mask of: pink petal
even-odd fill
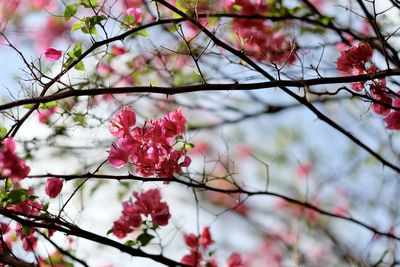
[[[44,55],[45,59],[49,60],[50,61],[55,61],[59,59],[62,55],[62,51],[51,47],[49,48],[48,48],[44,51]]]

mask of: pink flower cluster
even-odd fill
[[[276,63],[292,63],[295,59],[294,51],[295,47],[291,41],[281,33],[277,32],[277,30],[263,20],[239,19],[233,19],[232,26],[244,43],[243,49],[251,56],[257,60],[262,61],[270,61]],[[227,0],[225,2],[225,6],[231,13],[234,6],[241,7],[237,14],[246,15],[264,14],[270,7],[263,1],[239,0]]]
[[[24,232],[24,230],[21,224],[17,224],[17,226],[15,230],[18,238],[22,241],[23,246],[24,250],[29,251],[35,251],[37,244],[38,239],[36,235],[36,228],[32,227],[29,231],[29,233]],[[14,210],[28,215],[39,216],[40,212],[43,208],[43,206],[41,203],[28,199],[23,201],[9,207],[7,208],[10,210]]]
[[[200,236],[196,236],[196,235],[192,233],[184,235],[184,239],[185,243],[188,247],[190,249],[190,253],[183,256],[181,263],[191,266],[198,267],[202,266],[211,267],[218,267],[218,264],[216,260],[210,257],[207,259],[202,259],[206,255],[211,255],[209,248],[214,242],[212,239],[211,234],[208,227],[204,227]],[[236,253],[232,253],[227,261],[227,267],[244,267],[244,262],[240,254]]]
[[[143,218],[150,216],[153,224],[159,226],[164,226],[168,224],[168,221],[171,216],[169,212],[169,208],[166,202],[161,202],[161,195],[159,189],[151,189],[147,191],[140,194],[138,192],[134,192],[133,195],[136,199],[135,203],[131,199],[123,203],[123,209],[121,217],[116,221],[114,223],[112,230],[113,234],[120,239],[125,237],[128,233],[132,232],[136,229],[142,224]]]
[[[18,182],[24,178],[30,173],[30,169],[25,163],[25,161],[18,157],[15,152],[15,143],[13,138],[8,138],[4,140],[4,141],[0,149],[0,175],[3,177],[11,178],[14,183]]]
[[[397,96],[394,100],[387,92],[386,87],[386,80],[382,78],[373,80],[369,85],[369,90],[370,94],[378,103],[374,102],[371,106],[372,110],[377,114],[385,116],[384,120],[386,124],[386,128],[400,130],[400,111],[392,110],[391,107],[400,108],[400,101]],[[354,46],[341,52],[341,54],[336,62],[337,69],[349,75],[374,74],[377,70],[376,66],[372,64],[367,68],[367,64],[372,59],[373,51],[371,47],[368,43],[362,43],[357,46]],[[352,85],[352,89],[358,92],[364,91],[366,82],[354,82]]]
[[[174,173],[180,174],[182,167],[190,166],[191,160],[186,154],[184,143],[182,149],[178,150],[174,148],[177,138],[184,132],[186,120],[181,109],[175,111],[167,114],[162,118],[155,121],[150,120],[145,122],[143,127],[137,126],[131,129],[136,123],[136,116],[131,107],[123,107],[109,123],[109,130],[114,136],[118,138],[117,142],[112,144],[108,158],[111,165],[116,168],[120,168],[130,161],[136,166],[137,173],[146,177],[154,174],[158,177],[163,178],[168,178],[172,177]]]
[[[358,74],[365,73],[366,69],[365,70],[365,65],[372,57],[373,52],[371,46],[367,43],[362,43],[357,46],[353,46],[350,48],[341,52],[341,54],[336,63],[337,69],[344,72],[348,72],[354,74]],[[352,72],[357,72],[353,73]]]

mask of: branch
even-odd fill
[[[265,82],[251,83],[247,83],[243,84],[239,83],[219,84],[213,84],[209,83],[174,87],[146,86],[118,87],[78,90],[70,90],[51,95],[28,98],[9,102],[0,106],[0,111],[28,104],[39,104],[77,96],[92,96],[108,94],[148,93],[156,93],[170,95],[182,94],[191,92],[212,91],[230,91],[251,90],[281,87],[289,87],[304,88],[316,85],[339,84],[363,81],[367,81],[392,76],[400,76],[400,69],[387,69],[371,75],[364,74],[360,75],[342,77],[342,76],[319,78],[299,80],[273,80]]]
[[[169,178],[142,177],[134,175],[119,175],[97,174],[93,174],[89,172],[85,174],[66,175],[60,174],[50,174],[32,175],[26,177],[29,178],[43,178],[56,177],[64,179],[67,181],[71,180],[84,178],[116,180],[116,181],[127,180],[146,182],[173,182],[193,188],[229,194],[244,194],[248,196],[263,195],[277,197],[285,200],[290,203],[295,204],[314,211],[326,216],[341,219],[358,225],[374,233],[374,234],[384,236],[400,241],[400,237],[390,232],[384,232],[377,229],[376,228],[350,216],[342,216],[320,208],[307,202],[298,200],[275,192],[267,191],[251,191],[240,188],[236,189],[224,189],[208,185],[191,179],[188,181],[183,180],[175,177]]]
[[[325,115],[320,111],[311,103],[304,97],[298,95],[290,90],[285,86],[279,86],[280,89],[300,103],[306,107],[320,119],[344,135],[352,141],[357,145],[362,148],[366,151],[372,156],[378,160],[385,166],[390,168],[400,174],[400,167],[397,166],[384,158],[345,129],[334,121]],[[274,77],[252,60],[242,52],[232,47],[224,42],[218,38],[206,28],[196,20],[190,17],[185,13],[178,9],[174,6],[164,0],[155,0],[177,14],[188,20],[198,28],[206,35],[217,45],[231,53],[241,59],[265,77],[271,81],[277,81]]]
[[[117,249],[132,256],[148,258],[163,264],[167,266],[187,266],[180,263],[165,257],[163,255],[149,254],[139,249],[134,248],[125,245],[113,240],[96,234],[82,229],[74,225],[61,222],[59,219],[39,217],[40,216],[30,216],[26,214],[4,208],[0,208],[0,214],[13,220],[25,226],[40,228],[51,229],[70,235],[80,237],[97,243],[116,248]],[[29,218],[33,217],[43,222],[40,222],[23,218],[24,216]]]

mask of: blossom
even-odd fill
[[[140,0],[123,0],[123,3],[125,7],[132,7],[137,8],[143,5],[143,2]]]
[[[216,260],[214,259],[209,259],[206,264],[206,267],[218,267],[218,264]]]
[[[202,254],[200,252],[192,251],[191,253],[186,255],[182,258],[181,263],[187,265],[195,267],[199,267],[200,266],[200,262],[202,258]]]
[[[31,0],[31,3],[34,8],[38,9],[51,8],[55,8],[56,5],[55,4],[52,0]]]
[[[38,240],[36,236],[34,235],[36,231],[36,230],[34,227],[30,228],[28,233],[25,232],[23,226],[20,224],[17,225],[16,232],[17,236],[22,240],[23,249],[26,251],[35,251],[37,246],[37,242]]]
[[[199,241],[200,245],[206,248],[210,245],[214,243],[214,242],[211,237],[211,235],[209,231],[209,227],[204,227]]]
[[[119,138],[118,143],[113,143],[110,149],[108,159],[111,165],[115,168],[120,168],[124,166],[128,162],[129,158],[130,152],[124,144],[126,144],[125,139],[120,139]]]
[[[400,130],[400,111],[393,111],[386,115],[386,117],[384,118],[384,122],[386,123],[386,128],[392,130]]]
[[[130,131],[130,127],[134,126],[136,123],[136,116],[132,109],[132,107],[128,106],[124,107],[123,107],[109,123],[109,129],[112,135],[116,137],[121,137],[129,133]]]
[[[196,249],[198,245],[198,238],[195,234],[191,233],[187,234],[185,234],[184,237],[185,244],[192,250],[196,250]]]
[[[182,108],[180,108],[175,111],[170,113],[169,113],[160,120],[158,122],[163,130],[165,136],[168,137],[172,137],[174,136],[183,134],[183,133],[185,129],[186,119],[184,115],[183,116]]]
[[[227,261],[227,263],[228,267],[244,267],[244,262],[240,254],[238,253],[232,253],[229,257]]]
[[[39,111],[39,117],[38,115],[39,122],[43,123],[44,124],[48,123],[51,116],[56,112],[57,108],[55,107],[51,108],[50,108],[43,110]]]
[[[166,202],[161,202],[161,195],[159,189],[151,189],[143,193],[133,192],[133,195],[136,199],[135,203],[130,200],[123,203],[123,210],[121,215],[119,219],[114,222],[113,226],[112,231],[115,236],[119,238],[123,238],[129,233],[133,231],[139,227],[142,223],[143,219],[149,216],[154,224],[160,226],[164,226],[168,224],[168,221],[171,216],[169,212],[169,208]]]
[[[55,61],[59,59],[62,55],[62,51],[55,48],[50,47],[45,49],[44,54],[45,59],[46,59],[50,61]]]
[[[128,14],[128,18],[129,28],[133,28],[134,26],[135,25],[141,23],[142,19],[142,13],[140,8],[128,8],[126,11],[127,16]]]
[[[390,106],[392,102],[392,98],[386,94],[381,94],[383,95],[378,95],[376,96],[376,100],[377,100],[387,105],[385,105],[378,103],[373,103],[371,106],[372,110],[376,113],[382,115],[387,115],[390,111]]]
[[[127,48],[125,47],[121,47],[114,45],[112,45],[112,54],[116,56],[119,56],[125,54],[127,52]]]
[[[354,46],[346,50],[341,52],[341,54],[337,60],[336,65],[338,70],[346,72],[348,72],[354,69],[355,68],[362,68],[366,62],[367,62],[372,58],[372,54],[373,52],[371,46],[367,43],[362,43],[357,46],[358,47]]]
[[[29,199],[25,199],[27,200],[22,201],[17,204],[12,205],[7,209],[13,210],[26,214],[31,215],[38,216],[43,206],[41,203],[36,202]]]
[[[55,198],[58,196],[62,189],[63,185],[63,180],[59,178],[55,178],[55,177],[53,178],[49,178],[46,183],[45,191],[47,195],[51,198]]]
[[[176,142],[175,138],[183,134],[185,127],[186,119],[181,109],[168,113],[163,117],[155,121],[151,120],[146,121],[142,127],[139,126],[133,127],[136,122],[136,116],[131,107],[124,107],[109,123],[109,130],[115,137],[119,138],[118,141],[113,143],[110,149],[108,158],[111,165],[116,168],[120,168],[129,162],[133,163],[136,172],[142,176],[147,177],[155,174],[159,178],[170,178],[176,173],[181,174],[182,168],[190,166],[191,161],[190,157],[186,156],[185,142],[183,148],[175,149],[174,146]],[[182,140],[182,136],[178,138],[179,142]]]
[[[18,182],[27,176],[30,172],[30,168],[26,165],[24,160],[20,159],[15,153],[15,143],[13,138],[8,138],[4,140],[4,141],[0,150],[0,172],[1,176],[11,178],[14,182]]]
[[[135,204],[139,209],[142,214],[151,216],[153,223],[162,226],[167,225],[168,221],[171,216],[169,212],[169,208],[166,202],[161,202],[161,197],[159,189],[152,189],[139,195],[136,191],[133,194],[137,200]]]
[[[307,177],[310,173],[311,172],[313,167],[311,163],[309,162],[303,162],[298,165],[296,169],[296,175],[301,178]]]
[[[122,212],[122,216],[116,221],[114,223],[112,230],[113,234],[120,239],[124,237],[129,233],[133,231],[141,225],[142,221],[139,208],[132,204],[128,202],[124,202],[123,205],[124,208]]]

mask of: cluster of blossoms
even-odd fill
[[[128,234],[132,232],[139,227],[142,223],[144,218],[150,216],[152,224],[158,226],[164,226],[168,224],[168,221],[171,216],[169,212],[169,208],[166,202],[162,202],[160,192],[158,189],[152,189],[147,191],[140,194],[138,192],[134,192],[133,195],[136,199],[134,203],[131,198],[130,200],[123,203],[123,209],[121,217],[116,221],[115,221],[113,226],[112,231],[115,236],[119,238],[124,238]]]
[[[270,61],[276,63],[284,63],[288,62],[291,63],[295,60],[295,56],[294,52],[295,48],[292,42],[285,36],[263,20],[245,19],[235,18],[232,23],[233,31],[238,33],[239,37],[244,41],[244,45],[243,49],[250,55],[257,60],[262,61]],[[237,13],[241,15],[248,16],[260,14],[265,14],[269,9],[268,4],[264,1],[236,0],[226,0],[224,4],[228,11],[232,12],[234,7],[239,7],[239,11]]]
[[[369,93],[378,103],[373,103],[371,107],[373,111],[377,114],[385,116],[384,120],[386,124],[386,128],[400,130],[400,111],[392,110],[391,107],[400,108],[400,101],[397,97],[393,100],[386,90],[386,81],[383,77],[379,79],[374,79],[369,85]],[[372,57],[373,53],[371,46],[367,43],[362,43],[357,46],[354,46],[341,52],[341,54],[336,62],[337,69],[349,75],[372,74],[376,73],[377,68],[374,64],[370,64],[367,66]],[[364,91],[366,82],[354,82],[352,85],[352,89],[358,92]]]
[[[30,170],[29,166],[26,165],[24,160],[18,157],[15,152],[16,147],[15,146],[15,142],[12,138],[8,138],[4,140],[4,141],[0,149],[0,174],[4,179],[4,177],[13,179],[14,184],[25,178],[29,174]]]
[[[19,222],[15,230],[17,238],[22,241],[23,249],[27,251],[35,251],[37,246],[38,239],[36,235],[36,228],[32,227],[33,228],[24,228]],[[12,210],[23,213],[23,214],[35,216],[39,216],[40,212],[44,207],[42,204],[34,200],[28,199],[22,201],[17,204],[12,205],[6,208]],[[49,237],[53,234],[49,232]]]
[[[145,122],[143,127],[135,127],[131,129],[136,123],[136,116],[131,107],[128,106],[121,109],[109,123],[109,129],[112,135],[118,138],[117,142],[112,144],[108,158],[111,165],[116,168],[120,168],[130,161],[136,166],[137,173],[146,177],[153,175],[162,178],[171,178],[175,172],[179,174],[182,172],[182,167],[188,167],[192,160],[186,155],[185,144],[184,142],[181,149],[175,149],[176,142],[181,138],[180,135],[184,132],[186,120],[181,109],[174,111],[155,121],[151,120]]]
[[[212,239],[211,234],[208,227],[204,227],[200,236],[196,236],[196,235],[192,233],[184,235],[184,239],[185,243],[188,247],[190,249],[190,253],[186,255],[182,258],[181,263],[191,266],[198,267],[202,266],[211,267],[218,267],[218,264],[216,260],[210,257],[211,255],[209,248],[214,242]],[[227,267],[244,267],[244,262],[240,254],[236,253],[232,253],[227,260]],[[208,259],[203,259],[207,254],[209,257]]]

